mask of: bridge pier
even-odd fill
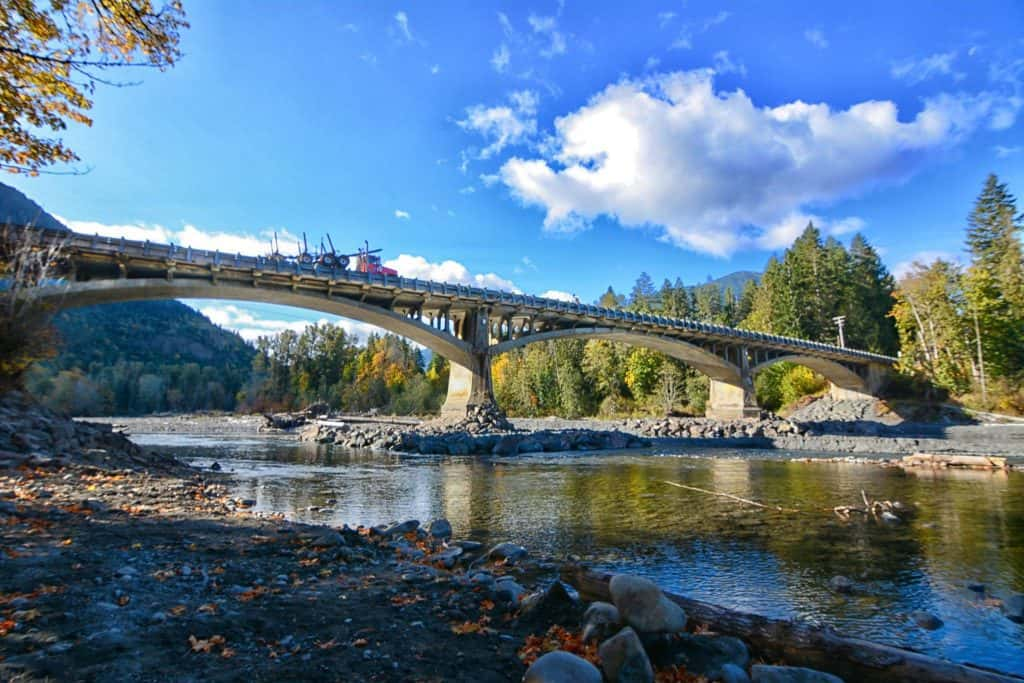
[[[448,389],[446,400],[441,409],[441,417],[457,419],[465,417],[471,408],[484,405],[496,408],[491,375],[491,356],[488,350],[490,329],[487,312],[482,308],[469,312],[456,321],[454,331],[457,337],[472,345],[471,366],[465,366],[452,362],[450,366]]]
[[[705,413],[707,417],[722,420],[731,420],[761,417],[762,411],[757,404],[754,383],[754,374],[750,366],[748,349],[743,346],[736,355],[738,362],[738,376],[729,380],[710,377],[710,391]]]

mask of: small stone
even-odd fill
[[[685,630],[687,618],[683,609],[667,598],[656,584],[644,578],[622,574],[612,577],[609,585],[612,601],[619,611],[623,621],[641,633],[676,633]]]
[[[220,463],[215,461],[210,465],[209,469],[213,471],[218,471],[218,472],[222,470],[222,465],[221,467]]]
[[[842,679],[835,675],[807,668],[797,667],[759,665],[754,665],[751,670],[751,679],[753,683],[844,683]]]
[[[592,640],[597,640],[601,641],[613,634],[621,627],[621,617],[618,609],[611,603],[596,601],[589,606],[583,615],[583,641],[588,642]]]
[[[497,596],[513,604],[517,604],[522,596],[527,592],[524,587],[510,578],[502,577],[503,580],[498,580],[494,589]]]
[[[604,674],[611,683],[654,683],[654,674],[650,661],[636,632],[630,627],[626,627],[600,645],[598,653],[600,657]]]
[[[942,627],[944,625],[943,621],[936,616],[928,612],[921,610],[915,610],[909,615],[917,625],[929,630],[935,630]]]
[[[854,585],[853,581],[846,577],[841,575],[836,575],[831,578],[828,583],[830,590],[837,593],[848,594],[852,593],[854,589]]]
[[[450,538],[452,534],[452,528],[447,519],[442,518],[432,521],[429,528],[429,533],[431,537],[443,540],[446,540]]]
[[[591,663],[575,655],[562,651],[555,651],[546,654],[536,660],[527,671],[523,679],[523,683],[602,683],[602,676],[600,671]]]
[[[528,555],[528,551],[523,547],[510,542],[504,542],[493,547],[488,553],[488,558],[492,561],[499,561],[504,560],[509,564],[513,564],[517,561],[524,558]]]

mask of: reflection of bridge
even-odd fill
[[[711,377],[709,416],[731,418],[758,414],[752,382],[757,372],[777,362],[790,361],[807,366],[827,378],[838,396],[876,393],[894,359],[867,352],[682,319],[622,311],[519,294],[384,275],[361,273],[176,246],[46,231],[41,240],[65,240],[70,270],[66,286],[47,288],[40,298],[62,308],[124,301],[177,298],[227,299],[281,304],[325,312],[374,325],[406,337],[449,359],[453,363],[444,413],[463,413],[468,406],[493,401],[489,361],[496,355],[535,341],[565,338],[604,339],[647,347],[681,360]]]

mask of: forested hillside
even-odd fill
[[[55,317],[59,343],[59,355],[33,369],[28,378],[28,388],[48,406],[76,415],[135,414],[163,411],[230,410],[235,407],[237,393],[249,379],[255,350],[237,335],[219,328],[193,309],[177,301],[122,303],[68,310]]]

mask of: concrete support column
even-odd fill
[[[451,362],[447,398],[441,410],[441,417],[461,418],[465,416],[470,408],[482,405],[495,406],[491,373],[491,359],[489,351],[489,322],[486,310],[480,309],[466,313],[458,326],[459,338],[469,343],[473,348],[471,368]]]
[[[710,378],[710,394],[706,409],[706,417],[724,420],[731,420],[749,418],[760,418],[762,411],[757,405],[753,379],[753,375],[750,370],[748,353],[746,347],[739,349],[739,365],[740,375],[738,383],[714,378]]]
[[[885,387],[889,371],[886,367],[876,363],[871,363],[867,365],[862,384],[857,386],[841,386],[830,380],[830,397],[835,400],[870,400],[877,397]]]

